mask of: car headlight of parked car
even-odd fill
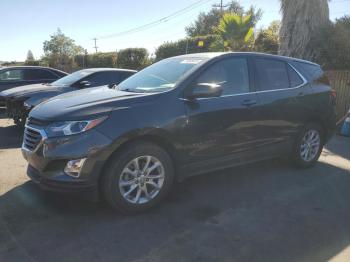
[[[72,135],[80,133],[85,132],[95,127],[100,124],[105,120],[107,119],[106,115],[105,117],[102,117],[90,120],[72,121],[70,121],[56,122],[49,125],[45,128],[45,131],[48,137],[52,137],[65,136]]]

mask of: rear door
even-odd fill
[[[288,63],[282,60],[262,57],[256,57],[254,60],[257,91],[258,96],[261,103],[259,110],[259,118],[261,134],[266,142],[266,150],[271,150],[271,153],[277,153],[286,149],[286,146],[290,146],[294,138],[307,116],[307,112],[312,109],[312,105],[308,102],[312,93],[305,78],[293,67]]]
[[[32,68],[28,69],[25,69],[24,72],[24,79],[30,83],[32,84],[41,83],[50,83],[56,80],[57,80],[58,77],[54,74],[51,71],[39,68]]]
[[[223,89],[222,97],[208,98],[200,98],[193,101],[186,101],[186,107],[188,118],[187,124],[184,130],[184,144],[189,151],[187,161],[190,162],[201,162],[206,161],[204,165],[227,165],[233,158],[240,157],[251,157],[255,155],[256,149],[261,142],[258,135],[259,130],[256,125],[257,115],[258,98],[252,87],[252,75],[249,69],[249,61],[247,57],[235,57],[237,56],[220,60],[208,68],[190,85],[195,86],[201,83],[212,83],[220,85]]]

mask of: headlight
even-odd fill
[[[103,122],[107,117],[103,117],[91,120],[76,121],[72,121],[56,122],[52,124],[51,124],[45,128],[45,131],[48,137],[66,136],[81,133],[89,130],[93,128]]]

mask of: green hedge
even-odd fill
[[[75,56],[75,62],[79,68],[93,68],[110,67],[112,68],[117,66],[117,53],[115,52],[110,52],[106,53],[100,53],[80,55]]]
[[[147,49],[143,48],[126,48],[128,49],[123,49],[118,52],[118,60],[117,64],[119,68],[132,69],[139,70],[149,65],[150,64],[149,55]]]
[[[156,55],[156,60],[158,61],[162,59],[170,57],[179,55],[186,54],[186,48],[188,53],[192,53],[209,52],[212,44],[220,38],[216,35],[209,35],[207,36],[202,36],[184,39],[174,42],[167,42],[158,47],[155,53]],[[199,42],[203,42],[203,46],[199,46]]]

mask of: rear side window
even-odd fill
[[[289,78],[286,63],[284,62],[271,59],[257,58],[255,61],[255,65],[258,83],[260,90],[264,91],[271,90],[285,89],[290,87]]]
[[[117,85],[118,83],[123,81],[132,75],[136,73],[133,72],[119,72],[119,82],[116,82]]]
[[[51,72],[47,70],[39,69],[26,69],[24,72],[24,76],[25,80],[52,80],[57,79],[57,76],[56,76]]]
[[[12,70],[7,70],[0,72],[0,81],[19,81],[23,80],[23,70],[21,69],[10,69]]]
[[[290,87],[297,87],[303,84],[304,81],[303,80],[299,75],[291,66],[287,65],[289,78],[290,82]]]
[[[229,58],[218,62],[211,66],[197,79],[196,83],[209,83],[221,85],[223,91],[222,96],[229,95],[247,93],[249,92],[249,76],[247,58]]]

